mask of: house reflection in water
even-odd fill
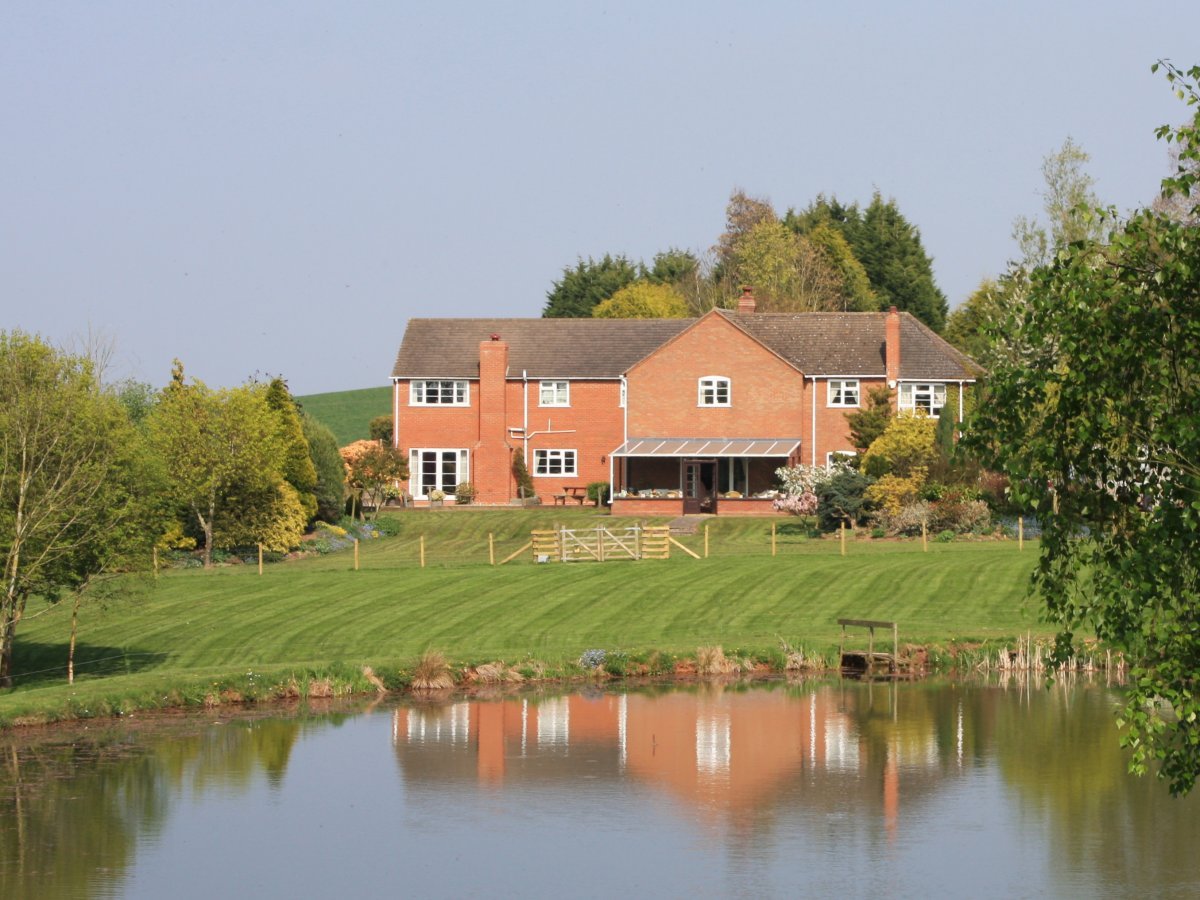
[[[896,717],[897,696],[890,687],[819,685],[743,691],[718,684],[700,684],[689,690],[619,694],[599,692],[491,700],[474,700],[401,708],[394,713],[393,742],[409,790],[442,789],[450,782],[475,783],[496,787],[598,779],[631,779],[665,791],[702,819],[754,830],[779,811],[802,804],[806,810],[835,812],[849,802],[877,809],[889,834],[895,831],[903,787],[909,800],[931,791],[935,777],[955,762],[952,748],[939,748],[933,716],[907,709],[903,717]]]

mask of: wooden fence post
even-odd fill
[[[494,534],[489,531],[488,538],[489,565],[494,566],[495,564],[494,541]]]
[[[258,574],[261,576],[263,573],[263,547],[260,542],[258,545]]]
[[[704,558],[709,558],[709,526],[706,522],[704,529]]]
[[[419,554],[420,568],[425,568],[425,535],[421,533],[419,543]]]
[[[845,520],[841,521],[839,526],[840,540],[840,555],[844,556],[846,555],[845,534]]]
[[[776,556],[777,549],[776,534],[776,525],[775,521],[772,521],[771,526],[771,553],[772,557]]]
[[[1018,516],[1018,549],[1023,551],[1023,516]]]
[[[354,571],[359,571],[359,539],[356,538],[354,541]]]

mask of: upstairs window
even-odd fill
[[[946,396],[946,385],[942,383],[902,383],[899,387],[899,409],[904,410],[921,410],[933,416],[938,415],[945,404]]]
[[[410,382],[410,405],[415,406],[424,405],[465,406],[469,405],[469,395],[468,382],[464,380],[422,380]]]
[[[698,384],[698,406],[705,407],[727,407],[731,405],[731,383],[729,378],[721,376],[706,376],[699,379]]]
[[[833,379],[828,382],[828,392],[827,401],[829,407],[859,407],[860,385],[858,379]]]
[[[569,407],[570,403],[569,396],[569,381],[541,381],[539,388],[539,407]]]

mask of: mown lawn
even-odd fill
[[[676,551],[668,561],[534,564],[527,553],[505,567],[487,566],[487,535],[495,535],[498,559],[520,546],[530,528],[557,523],[592,528],[601,520],[592,509],[538,510],[408,511],[400,514],[401,534],[361,544],[360,571],[352,571],[352,552],[270,565],[261,577],[253,566],[167,572],[155,582],[147,578],[119,599],[84,606],[80,615],[76,694],[121,683],[123,689],[152,689],[159,681],[331,664],[401,666],[429,647],[464,662],[574,659],[585,649],[692,653],[700,645],[721,644],[730,649],[778,647],[781,641],[819,651],[837,646],[839,617],[896,620],[903,642],[932,643],[1012,637],[1038,627],[1035,606],[1023,603],[1037,548],[1018,552],[1015,541],[938,543],[904,542],[850,540],[843,558],[837,540],[813,540],[784,529],[791,522],[777,519],[777,556],[770,555],[770,520],[713,521],[709,534],[710,558],[696,560]],[[28,619],[18,631],[16,653],[17,689],[0,697],[0,714],[65,695],[64,674],[70,615],[65,606]],[[427,567],[416,564],[421,534],[426,538]],[[682,539],[702,551],[703,533]]]

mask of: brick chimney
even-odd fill
[[[893,304],[886,315],[885,334],[885,351],[886,375],[888,386],[894,389],[900,376],[901,355],[900,338],[900,317],[897,309]]]
[[[756,312],[756,301],[752,293],[752,288],[749,286],[742,286],[742,294],[738,301],[737,310],[738,314],[751,314]]]
[[[478,421],[478,441],[475,446],[470,477],[476,489],[477,501],[484,503],[503,503],[509,499],[509,450],[506,440],[507,413],[506,406],[506,387],[509,346],[498,334],[491,334],[490,339],[481,342],[479,348]]]

